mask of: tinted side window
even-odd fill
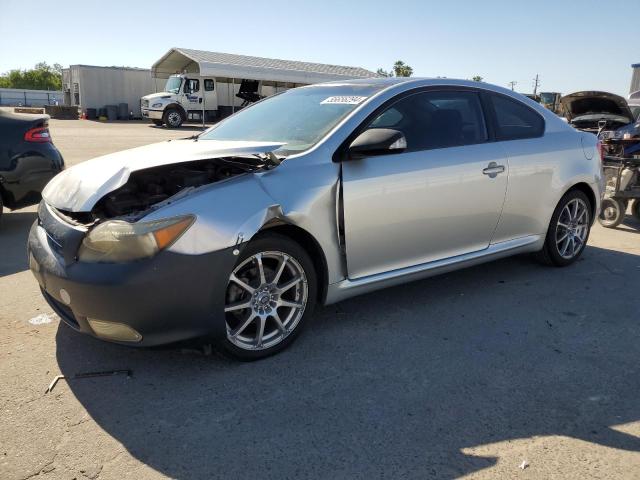
[[[491,95],[491,97],[496,117],[496,135],[499,140],[506,140],[530,138],[542,136],[544,132],[544,120],[541,115],[522,103],[504,96],[498,95]]]
[[[411,95],[400,100],[391,106],[378,116],[369,124],[368,128],[390,128],[400,130],[404,135],[407,142],[407,151],[412,151],[459,146],[480,143],[487,140],[487,133],[480,101],[478,94],[470,91],[430,91]]]
[[[205,91],[213,91],[214,89],[214,81],[211,79],[205,79],[204,82],[204,87]]]

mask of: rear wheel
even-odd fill
[[[244,250],[236,266],[230,276],[225,296],[225,308],[226,336],[222,345],[227,353],[241,360],[254,360],[274,354],[285,348],[297,337],[312,313],[316,302],[317,282],[313,263],[304,249],[286,236],[272,233],[265,233],[250,243]]]
[[[631,207],[631,212],[634,217],[638,220],[640,220],[640,199],[635,199],[630,202]]]
[[[165,123],[161,120],[152,120],[153,124],[157,126],[161,126]]]
[[[591,223],[591,208],[590,201],[584,193],[578,190],[574,190],[569,192],[561,199],[552,216],[545,240],[544,247],[537,255],[540,260],[547,264],[560,267],[567,266],[576,261],[582,253],[586,245],[589,236]]]
[[[166,111],[163,116],[163,122],[170,128],[179,128],[183,122],[183,118],[181,114],[177,109],[171,108]]]
[[[621,223],[624,218],[626,208],[626,204],[618,199],[610,198],[605,198],[602,202],[602,207],[598,218],[599,222],[603,227],[610,228],[615,228]]]

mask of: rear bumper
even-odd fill
[[[29,267],[40,285],[44,298],[62,319],[75,330],[98,337],[87,319],[94,319],[127,325],[142,336],[141,342],[114,342],[138,346],[160,345],[202,336],[222,337],[227,334],[224,319],[224,299],[228,278],[237,257],[228,249],[202,255],[184,255],[166,251],[150,259],[122,264],[91,264],[74,261],[69,264],[55,249],[55,244],[43,226],[36,221],[31,229],[28,242]]]
[[[29,145],[26,152],[16,152],[15,156],[10,163],[12,170],[0,171],[0,183],[6,198],[5,202],[7,207],[11,209],[17,209],[38,203],[41,198],[41,192],[49,181],[64,168],[64,161],[59,151],[50,143]]]

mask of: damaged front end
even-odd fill
[[[73,328],[106,340],[143,345],[155,345],[203,335],[225,335],[224,322],[221,318],[228,275],[236,261],[238,231],[249,222],[258,228],[274,202],[261,186],[257,173],[273,169],[280,162],[270,152],[274,145],[218,145],[214,142],[180,142],[182,155],[171,160],[153,145],[145,151],[146,161],[128,152],[129,162],[120,154],[86,162],[64,172],[48,185],[28,242],[30,267],[40,286],[45,299],[62,319]]]

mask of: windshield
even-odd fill
[[[555,101],[555,94],[551,93],[541,93],[540,96],[541,102],[545,104],[553,104]]]
[[[336,84],[295,88],[268,98],[230,117],[202,135],[200,139],[208,140],[247,141],[272,141],[286,144],[277,153],[287,155],[301,152],[310,148],[323,138],[329,131],[366,99],[383,88],[385,85],[360,85]]]
[[[165,86],[165,91],[171,93],[176,94],[179,92],[182,81],[182,78],[178,77],[169,77]]]

